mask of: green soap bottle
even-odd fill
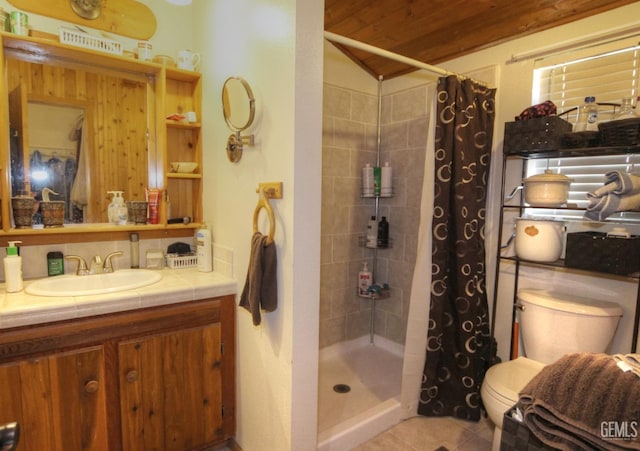
[[[64,266],[63,253],[58,251],[52,251],[47,254],[47,260],[48,276],[53,276],[60,275],[64,274]]]

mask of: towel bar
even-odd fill
[[[253,214],[253,234],[258,232],[258,219],[261,208],[264,208],[267,214],[269,222],[269,232],[267,238],[267,244],[271,244],[274,240],[276,226],[274,213],[268,199],[271,198],[282,198],[282,182],[273,182],[269,183],[260,183],[258,189],[255,191],[259,193],[259,199]]]

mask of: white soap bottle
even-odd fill
[[[361,181],[362,189],[362,197],[373,197],[374,193],[374,170],[372,166],[368,162],[362,170],[362,183]]]
[[[388,197],[392,196],[393,192],[392,187],[392,169],[387,161],[381,169],[381,197]]]
[[[362,297],[370,297],[371,293],[369,292],[369,288],[372,284],[372,273],[369,271],[367,262],[363,262],[363,267],[358,276],[358,295]]]
[[[124,200],[123,195],[123,191],[108,191],[109,194],[113,194],[112,200],[108,207],[108,211],[109,223],[117,225],[126,225],[127,221],[127,209]]]
[[[21,241],[9,241],[9,247],[6,248],[7,255],[4,259],[4,267],[6,292],[11,293],[18,292],[23,289],[22,266],[22,259],[18,252],[17,243],[21,243]]]
[[[367,224],[366,239],[366,247],[371,248],[377,248],[377,229],[376,216],[371,216]]]
[[[202,272],[209,272],[213,271],[212,242],[211,232],[204,226],[196,231],[197,261],[197,269]]]

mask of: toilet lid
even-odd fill
[[[492,366],[486,373],[484,381],[491,390],[497,395],[508,400],[508,404],[513,405],[518,401],[520,392],[534,376],[538,374],[545,365],[543,363],[524,357],[519,357],[514,360],[509,361]]]

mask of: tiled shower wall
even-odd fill
[[[391,297],[375,302],[374,333],[400,344],[404,344],[412,276],[415,262],[429,110],[433,93],[433,85],[423,85],[383,96],[380,165],[388,161],[393,170],[394,197],[379,199],[378,220],[385,215],[390,224],[391,248],[374,250],[359,246],[358,237],[365,234],[368,218],[375,214],[375,200],[360,197],[361,169],[368,163],[376,165],[378,100],[375,96],[324,83],[323,123],[321,269],[320,348],[370,334],[372,301],[357,296],[357,276],[365,260],[373,270],[375,282],[379,284],[388,283],[391,288]],[[374,256],[377,251],[377,264],[373,267]]]

